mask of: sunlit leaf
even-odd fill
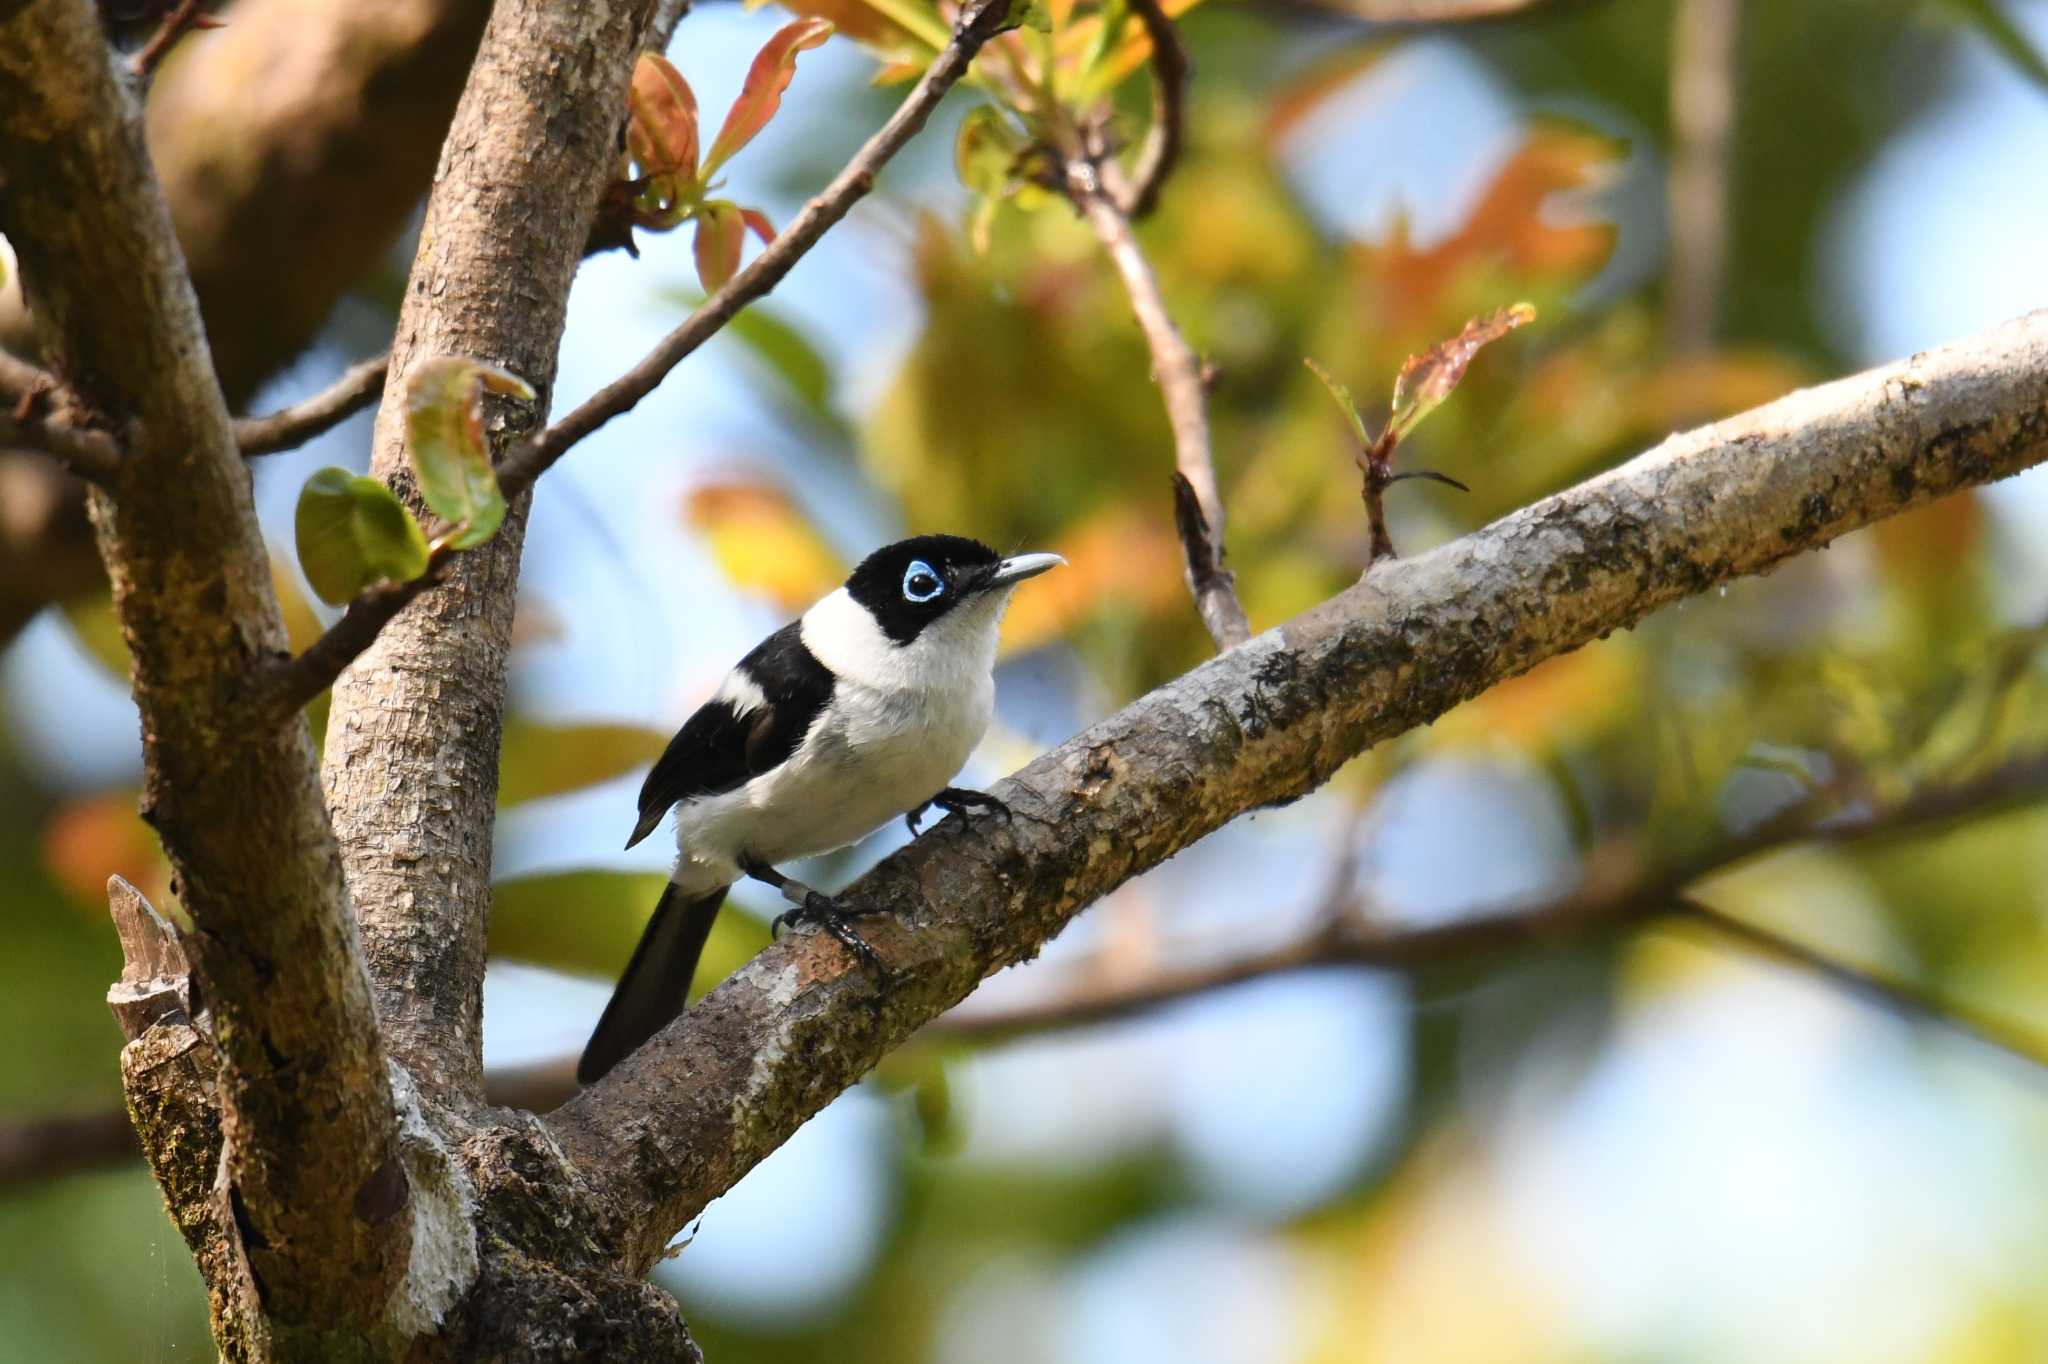
[[[698,111],[693,91],[679,71],[663,55],[643,51],[636,64],[629,93],[631,115],[627,132],[629,153],[643,176],[676,176],[696,181],[699,152]]]
[[[665,748],[669,736],[662,732],[625,724],[547,724],[515,716],[507,721],[503,732],[498,800],[501,807],[567,793],[603,782],[653,762]]]
[[[459,550],[488,541],[503,520],[506,504],[499,489],[484,429],[483,393],[487,391],[529,402],[535,397],[534,390],[516,375],[471,359],[437,355],[421,363],[412,373],[407,392],[407,421],[409,453],[422,496],[435,513],[456,528],[447,541]]]
[[[1304,357],[1304,364],[1321,382],[1346,417],[1361,448],[1370,448],[1374,443],[1373,437],[1369,434],[1348,387],[1344,385],[1313,359]]]
[[[1468,321],[1458,335],[1408,359],[1395,380],[1390,428],[1396,440],[1404,437],[1450,395],[1481,348],[1534,319],[1536,309],[1523,302]]]
[[[764,246],[772,244],[778,234],[766,214],[757,209],[747,208],[739,208],[739,214],[747,229],[753,232]]]
[[[369,585],[386,580],[404,581],[418,576],[427,567],[428,545],[417,523],[384,483],[331,466],[315,473],[302,488],[295,515],[296,545],[301,567],[318,596],[331,605],[344,605]]]
[[[738,271],[746,225],[738,207],[728,201],[713,200],[703,203],[698,212],[694,248],[696,270],[703,288],[709,293],[723,286]]]
[[[580,870],[517,878],[494,885],[488,947],[492,957],[526,961],[564,971],[610,979],[622,971],[667,882],[665,874]],[[690,996],[699,996],[757,953],[769,941],[766,924],[729,906],[718,917],[697,972]]]
[[[842,581],[848,569],[781,490],[765,483],[735,481],[699,486],[688,495],[685,514],[692,527],[705,537],[721,569],[735,586],[767,597],[785,611],[795,611],[807,606]]]
[[[793,77],[797,53],[823,45],[835,29],[828,20],[805,18],[790,22],[777,32],[757,55],[702,167],[702,177],[706,182],[762,129],[777,111],[782,93]]]
[[[1004,113],[993,105],[980,105],[970,110],[962,119],[956,136],[955,165],[961,183],[972,192],[987,196],[1002,196],[1011,186],[1017,162],[1028,141]]]

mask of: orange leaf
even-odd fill
[[[834,30],[830,21],[804,17],[782,27],[758,53],[703,166],[702,177],[707,182],[725,162],[751,140],[775,114],[782,94],[792,80],[797,53],[822,45]]]
[[[698,212],[694,251],[697,272],[704,291],[711,293],[723,286],[738,271],[745,226],[740,210],[728,201],[715,200],[706,202]]]
[[[1481,348],[1535,318],[1535,309],[1524,302],[1468,321],[1458,335],[1406,360],[1394,384],[1389,430],[1395,440],[1403,437],[1452,392]]]
[[[779,487],[757,481],[737,479],[698,487],[686,497],[685,518],[705,539],[719,566],[734,585],[770,599],[785,611],[800,611],[840,583],[848,570]]]
[[[693,91],[680,73],[663,55],[642,52],[635,67],[629,92],[630,121],[627,132],[628,152],[644,177],[676,177],[686,180],[696,180],[699,151],[698,113]]]
[[[770,220],[760,210],[743,208],[738,211],[747,229],[752,230],[764,246],[772,244],[777,234]]]
[[[168,905],[170,873],[156,837],[139,816],[137,792],[123,789],[67,803],[54,813],[42,831],[43,859],[52,876],[77,900],[105,914],[107,877],[118,873],[135,885],[160,909]]]

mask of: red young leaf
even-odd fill
[[[725,162],[751,140],[778,110],[781,95],[792,80],[797,53],[822,45],[834,30],[832,24],[819,18],[798,19],[780,29],[758,53],[702,168],[702,178],[707,182]]]
[[[630,120],[627,132],[628,151],[643,177],[678,177],[687,181],[696,181],[699,150],[698,112],[693,92],[678,70],[661,55],[643,52],[637,61],[629,91]]]
[[[764,246],[772,243],[777,235],[775,229],[765,214],[756,209],[740,208],[739,213],[746,227],[754,232]]]
[[[1395,382],[1389,431],[1395,441],[1403,438],[1452,392],[1480,348],[1534,319],[1536,311],[1530,304],[1520,303],[1469,321],[1458,335],[1406,360]]]
[[[729,201],[712,200],[704,203],[698,212],[694,251],[698,277],[707,294],[714,292],[726,283],[738,271],[745,226],[741,211]]]

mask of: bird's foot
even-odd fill
[[[850,951],[864,964],[875,970],[886,982],[891,974],[876,952],[852,926],[853,915],[842,909],[835,900],[762,864],[743,863],[742,868],[750,876],[775,887],[796,907],[778,916],[771,922],[771,937],[778,937],[783,930],[813,925],[823,928]]]
[[[935,806],[948,814],[960,814],[965,818],[972,809],[1000,814],[1006,820],[1011,818],[1011,811],[1005,802],[989,794],[968,789],[948,786],[904,816],[913,837],[920,835],[919,822],[927,810]]]

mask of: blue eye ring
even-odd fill
[[[914,560],[907,566],[902,583],[902,594],[907,601],[921,604],[933,601],[945,592],[945,581],[929,564],[922,560]]]

